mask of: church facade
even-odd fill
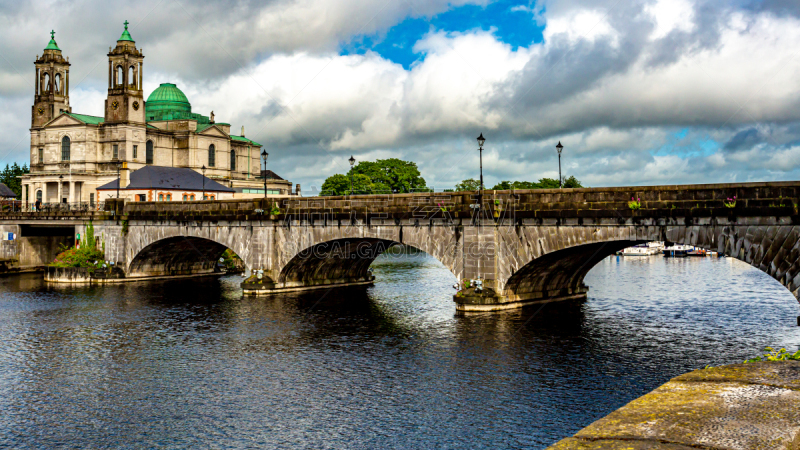
[[[69,59],[64,57],[51,32],[51,39],[42,56],[35,60],[36,78],[34,103],[32,109],[30,152],[30,173],[22,177],[22,201],[28,203],[96,203],[112,195],[96,189],[118,179],[123,189],[130,183],[131,173],[146,166],[182,167],[193,170],[233,190],[233,197],[283,196],[291,194],[292,183],[261,169],[263,146],[243,136],[231,135],[231,124],[215,122],[213,112],[208,116],[192,112],[191,105],[185,95],[175,84],[163,83],[144,100],[143,79],[144,56],[131,37],[126,22],[124,31],[114,47],[108,53],[108,90],[103,117],[73,113],[69,100]],[[263,175],[267,178],[266,194]],[[123,190],[122,197],[130,194]],[[139,200],[131,195],[130,201]]]

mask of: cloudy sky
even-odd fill
[[[331,174],[346,171],[350,154],[361,160],[397,157],[417,162],[430,187],[449,188],[462,179],[478,176],[477,134],[487,137],[484,159],[485,183],[557,177],[556,142],[564,143],[563,170],[591,186],[790,180],[800,179],[800,3],[795,0],[543,0],[537,1],[447,0],[272,0],[223,2],[203,0],[143,0],[138,2],[3,0],[0,4],[0,115],[4,126],[0,141],[0,163],[27,162],[35,57],[48,44],[50,28],[55,29],[57,42],[71,62],[71,102],[74,112],[101,116],[106,92],[106,53],[120,35],[124,19],[130,20],[130,32],[145,55],[144,77],[146,97],[162,82],[175,82],[187,94],[195,112],[210,113],[267,146],[270,168],[309,191]]]

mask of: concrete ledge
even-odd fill
[[[546,298],[541,298],[517,301],[492,303],[492,304],[485,303],[481,304],[477,303],[468,303],[462,302],[466,297],[462,297],[454,296],[453,298],[456,303],[456,310],[462,312],[488,312],[515,309],[527,306],[570,300],[587,299],[587,293],[580,293],[565,296]]]
[[[698,448],[713,450],[778,449],[800,450],[800,362],[792,361],[741,364],[698,370],[675,378],[646,395],[637,399],[580,431],[573,437],[561,441],[548,448],[554,450],[581,449],[647,449],[656,448],[673,449]]]
[[[341,283],[324,284],[305,286],[285,287],[267,288],[265,285],[263,289],[249,289],[243,288],[243,293],[246,295],[253,295],[262,296],[275,295],[290,292],[295,292],[308,291],[329,288],[335,288],[357,286],[370,285],[374,284],[374,279],[364,281]]]

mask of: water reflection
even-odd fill
[[[796,319],[798,303],[781,285],[757,270],[731,259],[606,258],[587,277],[590,299],[488,314],[457,316],[452,299],[454,276],[435,260],[424,255],[379,258],[373,266],[379,283],[371,287],[264,298],[242,297],[238,277],[83,287],[45,286],[37,275],[0,278],[0,426],[0,447],[190,447],[353,448],[432,447],[465,448],[492,447],[541,448],[573,432],[680,373],[708,364],[737,362],[772,344],[796,347],[800,342]]]

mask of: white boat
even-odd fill
[[[664,246],[663,242],[649,242],[647,243],[641,244],[631,247],[629,247],[617,253],[624,256],[650,256],[660,254]]]
[[[664,248],[662,252],[663,252],[664,256],[671,257],[683,257],[688,256],[688,253],[694,250],[694,246],[682,245],[675,245],[668,247]]]

